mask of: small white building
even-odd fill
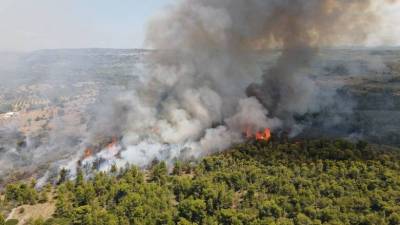
[[[8,113],[0,114],[1,117],[5,119],[17,117],[16,116],[20,113],[16,112],[6,112]]]

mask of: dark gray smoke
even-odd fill
[[[90,104],[97,117],[89,127],[83,126],[77,142],[81,152],[76,153],[76,148],[66,150],[65,165],[73,170],[77,160],[81,158],[86,144],[97,140],[99,136],[117,136],[121,139],[118,148],[107,149],[83,160],[82,164],[95,162],[100,156],[105,162],[101,169],[106,170],[112,164],[123,166],[128,163],[144,166],[155,159],[171,161],[177,158],[194,158],[222,150],[235,143],[243,141],[243,131],[250,128],[254,132],[269,128],[273,131],[284,129],[295,135],[311,124],[309,117],[318,113],[324,116],[318,120],[326,126],[332,126],[343,118],[342,113],[350,113],[354,105],[340,90],[341,84],[325,86],[318,82],[310,69],[321,48],[361,45],[380,22],[378,7],[388,1],[370,0],[184,0],[171,7],[153,19],[149,24],[147,39],[149,46],[158,50],[148,58],[152,62],[144,65],[145,74],[135,77],[135,81],[124,89],[115,91],[96,104]],[[277,60],[268,66],[260,65],[266,51],[277,56]],[[40,146],[41,152],[59,154],[60,152]],[[54,134],[54,144],[60,144],[58,134]],[[101,71],[104,61],[94,65]],[[26,146],[16,146],[16,152],[24,150]],[[99,92],[105,94],[100,87]],[[59,127],[64,127],[61,121]]]
[[[348,109],[352,107],[352,103],[338,97],[336,91],[340,86],[328,88],[319,86],[310,76],[309,66],[317,55],[320,47],[327,47],[351,45],[361,45],[380,21],[376,6],[386,1],[332,0],[219,0],[195,0],[191,1],[182,1],[154,20],[149,26],[148,41],[153,48],[172,50],[168,53],[154,59],[161,67],[161,74],[150,81],[150,86],[145,86],[144,96],[152,96],[151,102],[158,108],[163,108],[159,101],[171,99],[177,100],[176,107],[185,111],[194,107],[186,107],[180,96],[189,90],[195,90],[203,86],[220,98],[222,102],[216,115],[220,115],[220,123],[235,114],[235,108],[239,101],[247,97],[256,97],[269,113],[270,118],[280,119],[283,126],[295,134],[304,126],[294,118],[318,112],[330,107]],[[255,52],[273,48],[282,49],[276,64],[264,73],[257,63],[257,56]],[[208,127],[213,123],[209,123],[204,126]],[[251,112],[247,117],[252,118]],[[206,111],[211,108],[205,107]]]

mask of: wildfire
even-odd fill
[[[111,142],[108,144],[106,148],[109,150],[111,150],[117,147],[118,143],[118,141],[116,137],[113,137]]]
[[[119,144],[119,140],[117,137],[113,137],[106,142],[101,142],[103,143],[95,145],[91,145],[84,150],[81,160],[87,159],[95,155],[96,155],[96,158],[101,157],[105,159],[111,158],[118,154],[121,148]]]
[[[84,153],[84,157],[85,159],[91,157],[92,156],[94,151],[93,150],[93,149],[89,147],[85,149]]]
[[[271,130],[269,128],[265,128],[264,131],[259,131],[254,134],[251,128],[247,127],[245,131],[245,135],[247,139],[253,139],[253,138],[258,141],[269,141],[271,137]]]
[[[263,140],[267,141],[270,140],[271,136],[271,132],[269,128],[267,128],[262,132],[257,132],[256,135],[256,140]]]

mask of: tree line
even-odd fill
[[[245,225],[250,224],[259,225],[263,224],[298,225],[338,224],[361,225],[386,224],[393,225],[400,223],[400,150],[381,146],[370,145],[364,142],[353,143],[345,140],[310,140],[306,141],[264,142],[250,142],[238,145],[223,153],[210,156],[198,161],[190,162],[176,162],[170,169],[165,162],[155,162],[147,172],[133,166],[122,169],[114,167],[110,173],[97,173],[89,180],[84,179],[83,172],[78,169],[76,180],[65,179],[68,171],[61,171],[56,189],[56,209],[53,217],[47,220],[40,219],[28,223],[38,225],[86,225],[177,224],[181,225],[198,224],[210,225],[221,224]],[[33,204],[47,201],[46,194],[52,188],[36,191],[33,184],[16,183],[7,186],[5,192],[5,204]],[[0,218],[0,225],[5,224],[4,219]]]

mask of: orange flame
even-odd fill
[[[115,148],[118,144],[118,141],[116,137],[113,137],[111,142],[108,144],[106,148],[109,150],[111,150]]]
[[[85,149],[84,154],[84,159],[88,158],[92,156],[94,151],[93,150],[93,149],[89,147]]]
[[[258,141],[269,141],[271,138],[271,130],[268,128],[264,129],[264,131],[259,131],[254,133],[252,128],[250,127],[246,127],[245,131],[244,129],[244,134],[247,139],[253,139],[253,138]]]
[[[262,132],[257,132],[256,135],[256,140],[260,141],[262,140],[266,141],[270,140],[271,136],[271,130],[268,128],[267,128]]]

